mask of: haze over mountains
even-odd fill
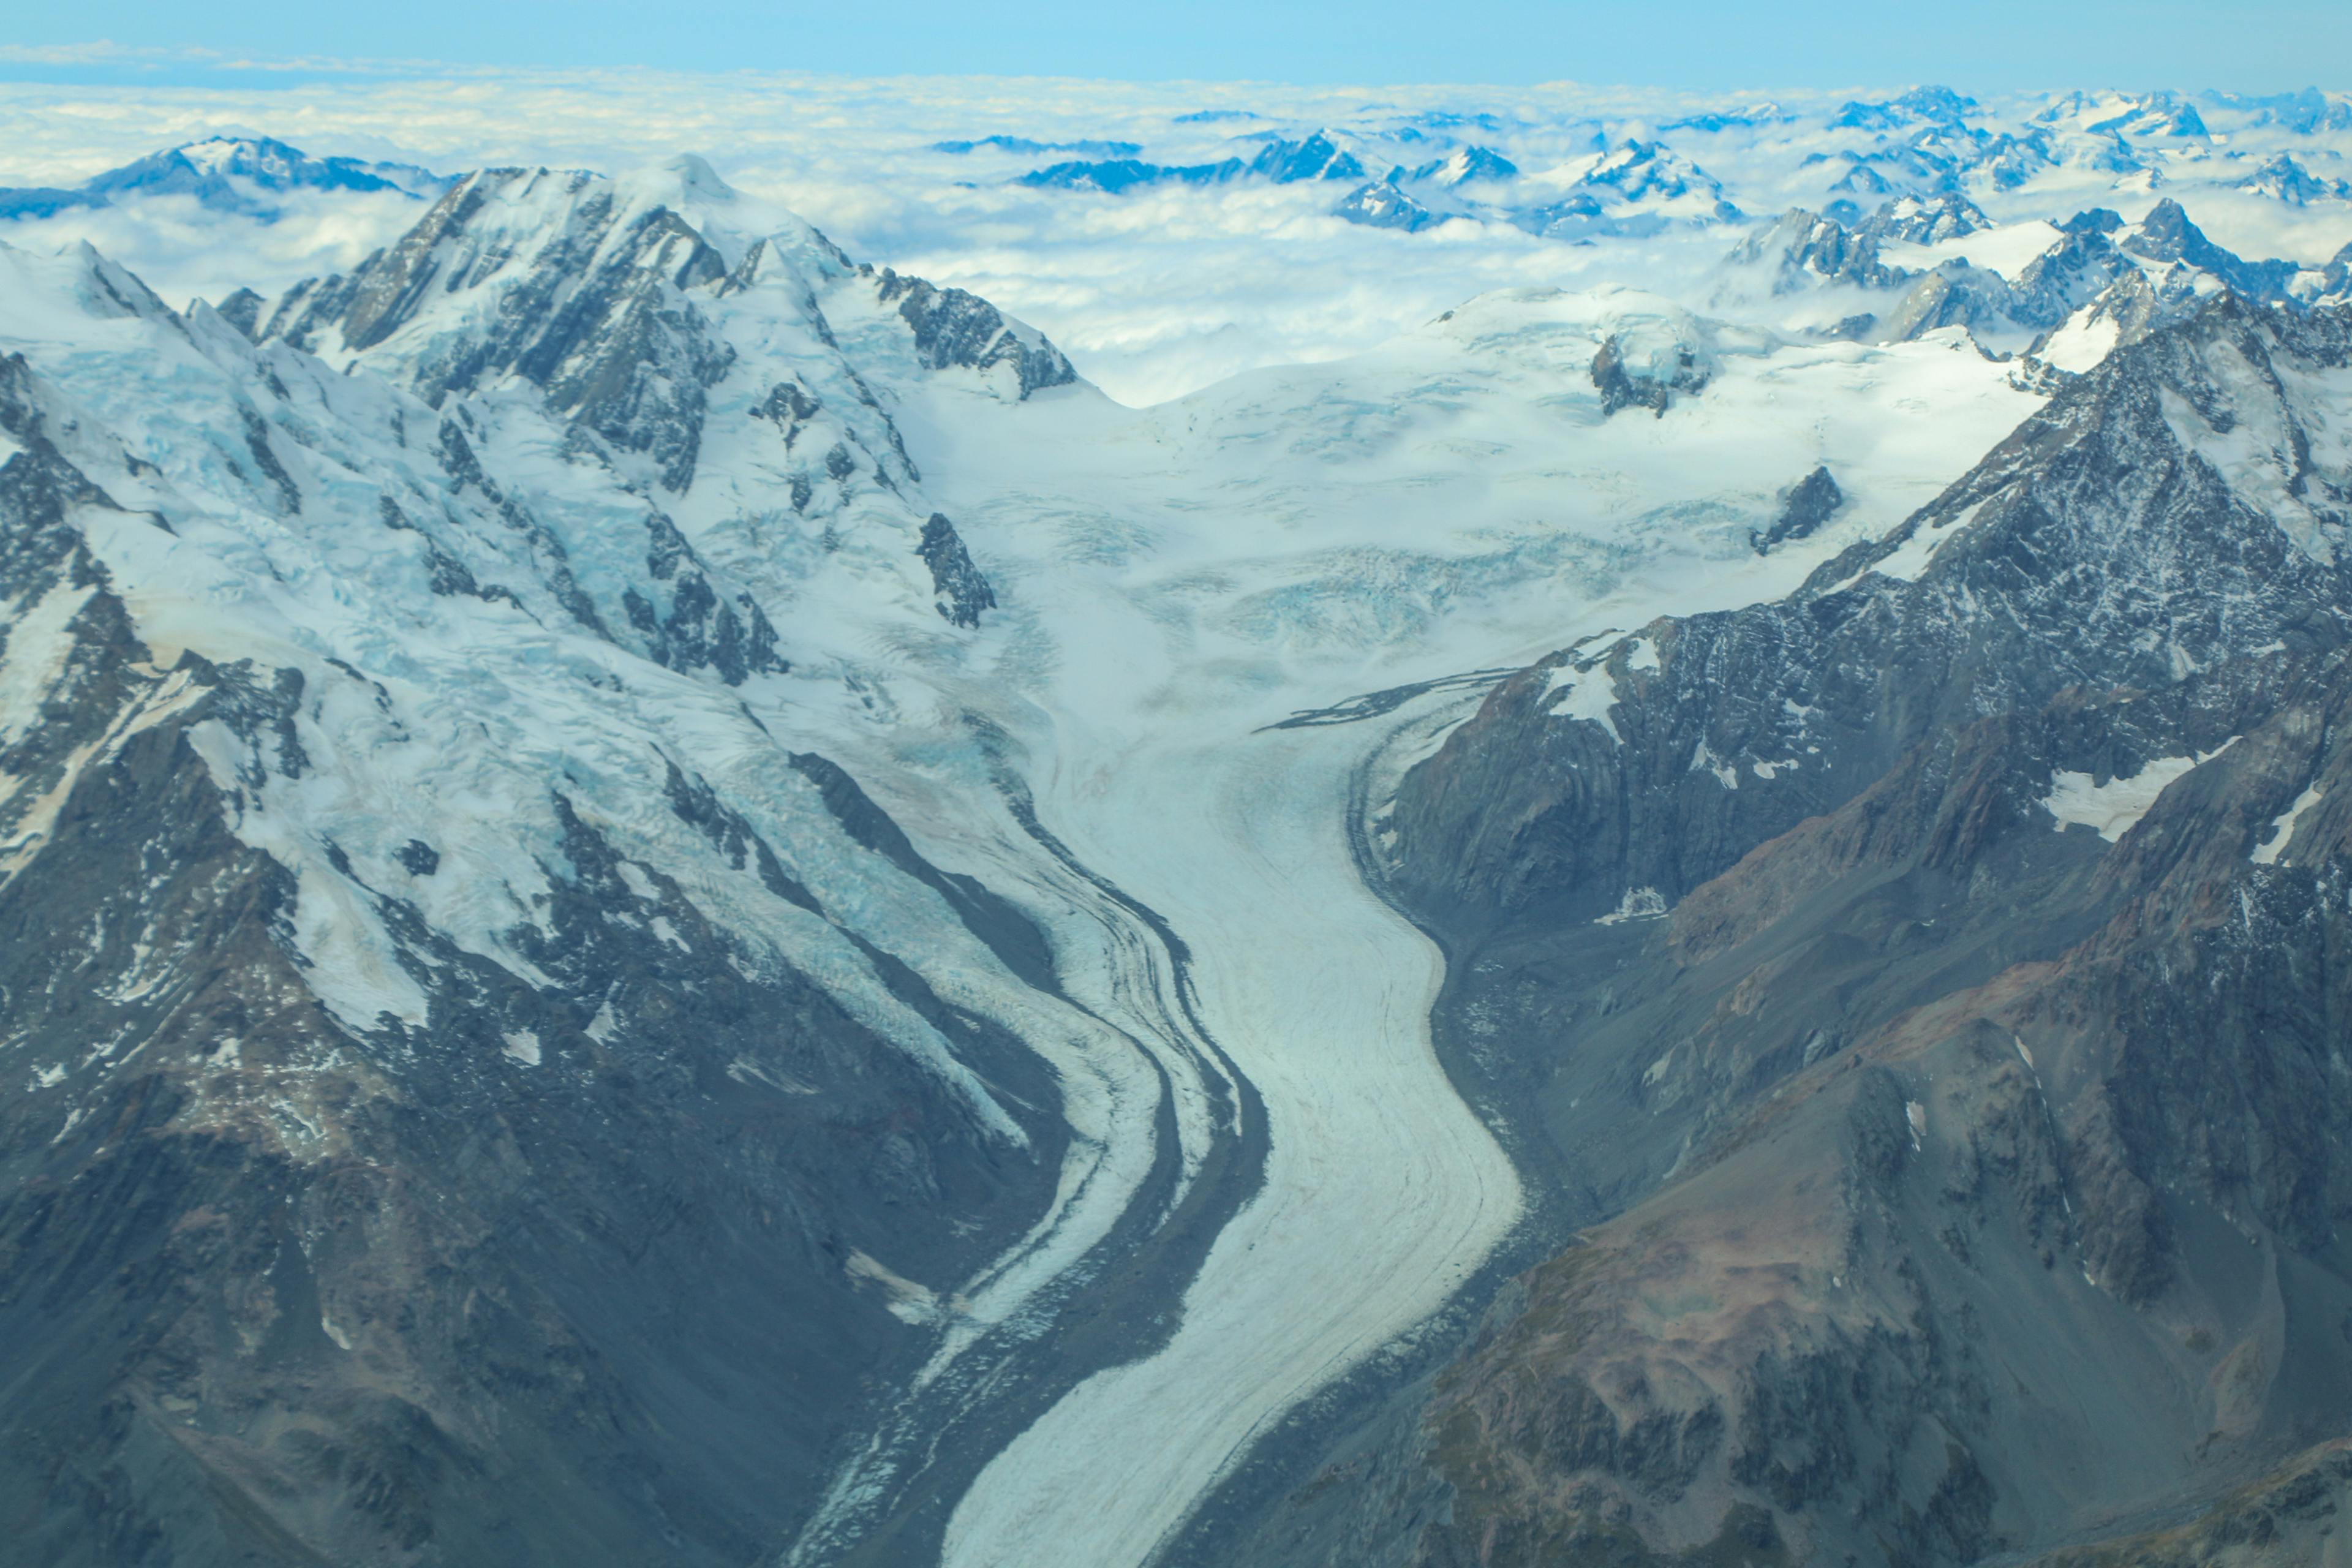
[[[0,241],[0,1495],[24,1561],[62,1563],[1333,1564],[2326,1562],[2352,1493],[2346,988],[2352,818],[2337,711],[2352,689],[2352,106],[2340,97],[2079,93],[1992,106],[1925,87],[1880,98],[1533,117],[1478,108],[1213,109],[905,138],[904,160],[972,193],[945,226],[1031,215],[976,270],[1006,277],[1158,224],[1302,259],[1286,297],[1347,300],[1357,258],[1393,263],[1376,319],[1450,274],[1454,290],[1360,353],[1256,367],[1144,407],[1106,395],[1056,322],[861,248],[688,155],[621,171],[351,155],[231,135],[10,190]],[[1166,319],[1247,295],[1216,247]],[[89,234],[174,267],[167,292]]]

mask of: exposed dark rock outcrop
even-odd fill
[[[990,303],[958,288],[940,289],[919,279],[904,278],[886,268],[878,274],[877,295],[884,303],[897,303],[898,313],[913,331],[916,352],[928,367],[937,370],[957,367],[986,371],[1003,363],[1013,367],[1019,396],[1076,381],[1076,373],[1061,353],[1041,338],[1032,342]]]
[[[1759,553],[1768,552],[1775,546],[1788,541],[1808,538],[1835,513],[1845,499],[1827,467],[1818,467],[1784,495],[1780,515],[1754,540]]]
[[[466,177],[394,247],[372,256],[348,278],[297,286],[269,317],[263,333],[316,352],[363,352],[386,342],[438,293],[505,271],[511,281],[490,330],[459,336],[418,359],[411,375],[417,393],[437,405],[452,393],[476,390],[499,375],[519,374],[542,388],[550,405],[619,447],[649,455],[671,489],[691,483],[710,388],[731,363],[731,352],[710,337],[684,291],[720,282],[727,269],[717,251],[674,213],[664,207],[625,209],[607,185],[586,174],[493,168]],[[525,258],[493,223],[497,205],[551,199],[566,202],[566,221]]]
[[[1433,212],[1391,181],[1384,180],[1366,184],[1349,194],[1332,210],[1339,216],[1350,222],[1370,226],[1416,232],[1446,221],[1446,216]]]
[[[933,576],[939,614],[952,625],[971,628],[979,626],[982,612],[996,606],[993,590],[971,556],[951,521],[943,514],[934,512],[926,523],[917,550]]]

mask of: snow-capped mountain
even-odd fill
[[[2280,153],[2234,183],[2237,188],[2298,207],[2318,200],[2352,200],[2352,183],[2341,178],[2321,178],[2286,153]]]
[[[317,160],[274,138],[215,136],[154,153],[99,174],[73,188],[0,188],[0,219],[47,216],[72,207],[100,207],[162,196],[187,197],[209,211],[265,218],[275,216],[279,199],[290,192],[396,193],[425,201],[436,196],[450,184],[446,178],[412,165],[336,157]]]
[[[1599,360],[1738,405],[1793,375],[1852,411],[1827,449],[1867,515],[1897,516],[1966,458],[1948,437],[1958,386],[1986,441],[2030,402],[1983,360],[1937,345],[1819,354],[1701,323],[1655,300],[1530,294],[1469,308],[1385,357],[1143,415],[1102,401],[1042,339],[972,298],[865,267],[688,163],[625,181],[541,170],[475,174],[356,274],[295,288],[244,329],[207,305],[178,314],[93,251],[8,260],[11,558],[9,907],[71,909],[69,942],[18,943],[12,996],[75,964],[114,1047],[77,1053],[84,1006],[14,1013],[21,1157],[93,1194],[119,1176],[246,1236],[288,1201],[280,1293],[248,1299],[190,1251],[196,1299],[103,1291],[73,1308],[86,1358],[53,1369],[61,1412],[85,1375],[126,1388],[170,1454],[133,1464],[138,1499],[212,1473],[293,1500],[267,1517],[336,1552],[412,1538],[468,1541],[492,1502],[574,1542],[689,1533],[697,1555],[796,1531],[811,1561],[903,1521],[1025,1552],[1049,1462],[982,1467],[1039,1404],[1157,1343],[1147,1381],[1060,1405],[1027,1451],[1096,1458],[1138,1403],[1185,1420],[1183,1389],[1255,1355],[1286,1370],[1192,1436],[1150,1510],[1085,1505],[1111,1556],[1181,1521],[1241,1432],[1312,1389],[1321,1366],[1441,1307],[1517,1212],[1512,1173],[1475,1119],[1433,1095],[1412,999],[1379,977],[1432,971],[1421,941],[1360,887],[1329,796],[1383,725],[1249,732],[1381,663],[1406,677],[1456,666],[1455,605],[1548,624],[1562,594],[1738,560],[1790,473],[1782,439],[1747,424],[1653,437],[1612,417]],[[565,1518],[528,1498],[583,1399],[623,1411],[607,1451],[682,1479]],[[784,1313],[796,1333],[690,1391],[646,1385],[690,1287],[698,1321]],[[465,1321],[402,1308],[430,1279],[495,1294],[516,1354],[572,1358],[579,1374],[543,1387],[474,1381]],[[353,1513],[273,1431],[299,1418],[369,1451],[399,1510]],[[1567,437],[1651,476],[1549,522],[1524,516]],[[1245,1199],[1253,1226],[1353,1236],[1378,1211],[1387,1251],[1297,1252],[1293,1275],[1261,1277],[1230,1238]],[[1386,1041],[1341,1099],[1295,1078],[1304,1031]],[[1361,942],[1360,1004],[1289,1017],[1297,954],[1334,976],[1332,940]],[[1854,353],[1937,394],[1939,422],[1905,436],[1853,375]],[[1433,534],[1412,497],[1455,478],[1474,430],[1492,493]],[[1120,1300],[1147,1324],[1199,1275],[1185,1328],[1059,1335]],[[444,1166],[485,1134],[499,1163],[424,1204],[397,1173]],[[452,1471],[378,1433],[400,1407],[474,1457]],[[722,1282],[680,1265],[781,1227],[790,1245]],[[157,1107],[152,1163],[116,1165],[111,1131],[131,1103]],[[61,1418],[37,1439],[100,1465],[122,1438]],[[1262,1289],[1323,1293],[1328,1316],[1302,1325],[1247,1306]],[[1291,1163],[1316,1148],[1360,1171],[1337,1191]],[[533,1267],[481,1250],[491,1234],[529,1237]],[[1791,583],[1832,531],[1768,564]],[[1226,818],[1273,777],[1297,798]],[[727,1458],[751,1430],[786,1469]],[[1277,898],[1246,870],[1262,855],[1288,868]],[[1237,881],[1202,858],[1238,830]],[[1701,532],[1655,533],[1659,515],[1710,516]],[[1358,420],[1367,394],[1397,409],[1385,429]],[[1455,1274],[1421,1272],[1429,1245],[1455,1250]],[[218,1426],[223,1400],[282,1414]],[[1358,473],[1368,451],[1424,476]],[[283,1343],[261,1384],[240,1357]]]
[[[1473,144],[1443,158],[1419,165],[1408,174],[1399,169],[1389,176],[1415,184],[1427,184],[1450,190],[1467,184],[1508,181],[1518,176],[1519,167],[1491,148]]]
[[[1631,140],[1602,153],[1578,174],[1558,198],[1518,216],[1516,222],[1546,237],[1589,237],[1596,233],[1642,233],[1677,224],[1706,224],[1738,221],[1740,211],[1724,197],[1723,184],[1688,160],[1661,143]]]
[[[1019,184],[1031,186],[1116,193],[1139,186],[1165,184],[1207,184],[1257,178],[1278,185],[1324,180],[1361,180],[1367,171],[1354,153],[1342,147],[1333,132],[1320,129],[1295,142],[1270,135],[1244,138],[1263,143],[1251,157],[1230,156],[1210,163],[1176,166],[1142,163],[1132,157],[1059,163],[1022,175]]]
[[[2028,363],[2077,373],[2116,345],[2198,308],[2220,289],[2298,310],[2327,298],[2326,269],[2289,260],[2248,261],[2214,244],[2170,198],[2160,200],[2137,226],[2106,208],[2078,213],[2062,224],[1995,225],[1965,198],[1948,195],[1930,202],[1901,197],[1852,229],[1800,207],[1750,237],[1727,257],[1728,296],[1765,294],[1809,301],[1789,321],[1831,335],[1902,339],[1959,325],[1988,350],[2023,353]]]
[[[2335,187],[2294,158],[2338,160],[2331,98],[2242,100],[2210,94],[2083,92],[2006,101],[1979,100],[1939,87],[1921,87],[1881,100],[1853,100],[1797,111],[1774,103],[1666,119],[1554,122],[1490,114],[1366,112],[1318,128],[1255,129],[1225,142],[1227,121],[1179,117],[1176,140],[1192,156],[1155,156],[1159,147],[1144,141],[1031,170],[1017,182],[1025,188],[1121,192],[1147,186],[1223,187],[1235,181],[1345,178],[1359,182],[1332,211],[1360,226],[1419,234],[1457,216],[1580,244],[1596,237],[1657,239],[1787,205],[1788,198],[1854,227],[1892,200],[1963,200],[2010,222],[2070,200],[2074,211],[2103,204],[2143,209],[2160,188],[2192,205],[2203,191],[2253,194],[2291,206],[2330,197]],[[1568,133],[1576,156],[1561,162]]]

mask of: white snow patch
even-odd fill
[[[2137,774],[2096,784],[2094,774],[2062,769],[2053,773],[2053,789],[2040,803],[2055,816],[2057,831],[2076,824],[2094,826],[2105,840],[2114,843],[2142,819],[2166,788],[2201,763],[2221,755],[2240,737],[2232,737],[2219,749],[2200,755],[2156,759],[2147,763]]]
[[[1618,699],[1613,678],[1603,665],[1597,664],[1580,673],[1565,665],[1554,670],[1545,690],[1547,697],[1557,691],[1563,694],[1547,710],[1550,717],[1589,721],[1602,726],[1622,744],[1623,741],[1610,714]]]
[[[527,1066],[535,1067],[541,1065],[542,1056],[541,1042],[536,1033],[530,1030],[503,1031],[503,1056]]]
[[[660,902],[658,889],[645,868],[635,862],[625,858],[617,861],[617,873],[635,897],[646,902]]]
[[[1937,549],[1970,526],[1985,503],[1979,500],[1967,508],[1948,523],[1932,524],[1923,520],[1915,526],[1912,534],[1896,550],[1867,570],[1885,577],[1908,582],[1916,581],[1925,573]]]
[[[1897,241],[1881,246],[1881,256],[1886,262],[1917,271],[1930,271],[1948,260],[1963,260],[2011,280],[2063,237],[2051,222],[2038,220],[1984,227],[1975,232],[1927,245]]]
[[[2051,334],[2041,349],[2039,357],[2059,370],[2078,374],[2088,371],[2105,358],[2120,340],[2121,325],[2115,316],[2100,313],[2096,301],[2084,306]]]
[[[0,748],[4,748],[27,732],[39,716],[42,702],[61,673],[75,644],[69,625],[97,590],[76,585],[63,578],[37,601],[12,616],[0,605],[0,632],[5,632],[5,644],[0,644]]]
[[[1736,790],[1738,786],[1738,774],[1737,769],[1716,757],[1706,742],[1700,741],[1693,756],[1689,771],[1709,771],[1727,789]]]
[[[1906,1106],[1906,1115],[1915,1149],[1920,1149],[1927,1127],[1927,1108],[1922,1102],[1916,1100],[1907,1100]]]
[[[618,1033],[618,1023],[608,998],[601,1004],[597,1012],[584,1031],[588,1038],[601,1045],[608,1042]]]
[[[2282,401],[2266,373],[2250,365],[2233,346],[2218,342],[2207,360],[2239,416],[2228,430],[2216,430],[2186,397],[2166,389],[2160,402],[2168,423],[2184,445],[2211,465],[2246,504],[2273,521],[2302,553],[2324,565],[2334,565],[2336,554],[2320,519],[2297,488],[2303,460],[2297,450],[2299,439],[2315,464],[2325,466],[2330,455],[2341,458],[2340,439],[2331,428],[2352,419],[2352,394],[2338,377],[2312,377],[2283,366],[2277,379],[2290,395]],[[2310,427],[2299,430],[2290,424],[2291,411],[2306,415]]]
[[[1667,914],[1667,906],[1661,893],[1653,887],[1628,888],[1615,911],[1597,918],[1594,924],[1612,925],[1632,920],[1656,918]]]
[[[1899,581],[1915,582],[1926,570],[1935,552],[1947,537],[1922,524],[1895,550],[1869,569],[1880,575]]]
[[[2274,818],[2263,841],[2252,850],[2251,858],[2254,864],[2268,865],[2275,864],[2291,842],[2298,818],[2322,799],[2325,791],[2315,785],[2305,790],[2291,805],[2288,811]]]
[[[792,1075],[765,1067],[747,1057],[739,1056],[730,1065],[727,1070],[730,1077],[740,1082],[758,1082],[784,1093],[802,1095],[814,1095],[821,1091]]]

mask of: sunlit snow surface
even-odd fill
[[[1286,1410],[1426,1321],[1507,1234],[1521,1203],[1509,1163],[1444,1078],[1427,1035],[1438,953],[1367,888],[1351,845],[1351,802],[1393,787],[1392,735],[1419,752],[1478,695],[1456,689],[1375,720],[1268,731],[1269,722],[1370,690],[1528,661],[1589,633],[1785,593],[1837,550],[1896,526],[2037,405],[2001,366],[1947,335],[1886,348],[1784,342],[1628,291],[1492,293],[1359,359],[1250,374],[1140,412],[1078,384],[1017,401],[972,374],[921,372],[898,318],[798,228],[672,184],[666,195],[708,223],[731,266],[770,229],[769,270],[707,309],[738,361],[716,391],[693,489],[661,500],[705,563],[766,608],[794,668],[735,686],[656,666],[558,614],[532,549],[431,456],[438,420],[463,419],[486,462],[562,542],[582,592],[606,605],[644,571],[647,473],[574,458],[526,386],[497,388],[433,411],[383,383],[364,353],[347,375],[281,347],[258,352],[205,313],[185,326],[109,303],[99,258],[0,252],[0,350],[22,353],[88,412],[82,464],[128,509],[79,519],[163,664],[184,649],[306,673],[299,737],[312,767],[244,794],[234,828],[296,874],[295,932],[322,1000],[354,1031],[423,1005],[394,941],[327,852],[408,900],[451,942],[533,980],[512,940],[561,858],[550,781],[630,859],[677,881],[745,965],[788,963],[952,1085],[1008,1144],[1021,1132],[933,1027],[896,999],[848,932],[909,964],[943,997],[1019,1034],[1055,1068],[1075,1135],[1055,1207],[1020,1244],[968,1281],[908,1279],[876,1237],[852,1264],[934,1348],[920,1385],[971,1409],[990,1396],[969,1361],[1072,1289],[1151,1168],[1162,1092],[1188,1174],[1231,1119],[1237,1079],[1255,1093],[1271,1144],[1261,1187],[1216,1240],[1163,1351],[1087,1380],[999,1453],[952,1514],[945,1555],[955,1565],[1139,1564]],[[943,869],[972,874],[1032,913],[1053,943],[1068,1003],[1018,984],[929,890],[851,845],[782,753],[804,748],[845,765]],[[856,421],[852,363],[902,429],[923,482],[854,489],[817,516],[781,503],[776,430],[749,415],[766,389],[795,374]],[[667,763],[688,765],[775,847],[824,913],[778,899],[678,818],[661,784]],[[1590,365],[1609,336],[1688,343],[1714,377],[1702,395],[1603,417]],[[929,508],[950,512],[1003,601],[973,635],[940,620],[912,548]],[[923,1458],[888,1432],[845,1470],[801,1557],[821,1563]],[[1825,463],[1851,500],[1818,535],[1759,556],[1749,543],[1789,487]],[[424,533],[382,524],[381,493],[517,602],[436,595],[425,584]],[[236,398],[266,409],[299,509],[242,462]],[[454,294],[383,355],[394,373],[477,307]],[[33,607],[0,689],[37,682],[47,605]],[[1164,919],[1192,956],[1188,1009],[1163,941],[1104,885]],[[509,1071],[570,1072],[557,1041],[505,1039]],[[394,851],[424,822],[444,848],[437,876],[409,877]],[[225,782],[247,769],[244,743],[217,725],[196,739]],[[1069,859],[1047,853],[1009,808],[1015,780]]]

